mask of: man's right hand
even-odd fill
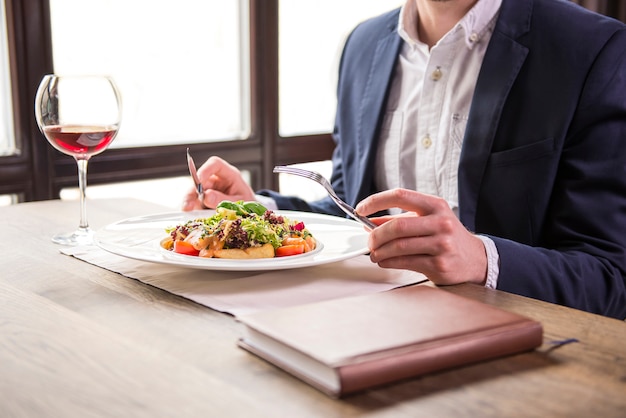
[[[211,156],[198,170],[198,176],[202,184],[204,191],[204,197],[203,202],[199,199],[195,188],[191,187],[189,191],[185,196],[182,206],[182,211],[189,211],[198,209],[215,208],[222,200],[239,201],[237,200],[251,201],[255,199],[254,190],[246,183],[238,169],[219,157]]]

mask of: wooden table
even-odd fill
[[[0,207],[0,417],[233,417],[240,416],[303,417],[402,416],[457,417],[626,417],[626,323],[469,284],[445,288],[450,291],[535,318],[544,324],[544,345],[536,351],[406,381],[339,400],[334,400],[235,346],[241,330],[233,318],[177,296],[59,253],[59,247],[49,240],[54,233],[75,228],[78,215],[78,202],[49,201]],[[89,200],[89,216],[94,229],[127,217],[172,210],[143,201]],[[553,346],[551,340],[578,339],[572,344]]]

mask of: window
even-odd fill
[[[5,4],[7,26],[3,19],[1,29],[8,28],[11,68],[19,68],[12,75],[14,117],[19,155],[3,158],[0,167],[0,194],[16,192],[21,201],[58,198],[62,190],[76,186],[76,168],[73,159],[51,149],[39,131],[33,117],[33,98],[41,77],[48,73],[107,73],[113,76],[122,90],[124,113],[120,134],[110,149],[89,162],[89,186],[188,176],[184,149],[191,147],[195,158],[200,162],[212,155],[219,155],[248,173],[255,188],[276,183],[270,167],[275,162],[270,143],[275,139],[262,126],[267,117],[260,103],[263,99],[258,90],[265,85],[260,80],[266,54],[255,53],[249,46],[252,40],[261,45],[275,23],[276,0],[230,0],[226,2],[215,0],[128,2],[124,0],[96,0],[88,2],[72,0],[1,0]]]
[[[361,21],[401,6],[404,0],[317,0],[313,8],[310,3],[297,1],[279,1],[279,113],[280,119],[279,126],[280,136],[288,136],[332,132],[334,120],[337,73],[341,52],[345,41],[351,30]]]
[[[120,0],[50,0],[50,13],[54,71],[59,74],[68,73],[103,73],[111,75],[115,79],[122,94],[123,112],[121,129],[111,148],[177,144],[245,138],[249,135],[249,121],[248,42],[248,10],[246,0],[188,0],[178,3],[167,0],[154,0],[147,2]]]
[[[5,11],[5,7],[4,0],[0,0],[0,21],[3,25],[0,25],[0,155],[6,156],[14,154],[16,150],[13,121],[12,102],[12,96],[10,72],[8,47],[7,30]]]

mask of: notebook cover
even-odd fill
[[[542,325],[537,321],[436,288],[421,285],[406,287],[380,293],[344,298],[241,316],[237,319],[247,328],[248,334],[239,342],[240,346],[293,374],[332,396],[341,396],[380,385],[432,372],[533,349],[542,343]],[[310,365],[323,366],[334,371],[339,383],[329,385],[326,378],[318,379],[311,376],[306,367],[297,365],[304,362]]]

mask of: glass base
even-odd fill
[[[51,240],[57,244],[69,246],[88,245],[93,245],[93,240],[94,232],[89,228],[80,228],[70,234],[61,234],[55,235]]]

